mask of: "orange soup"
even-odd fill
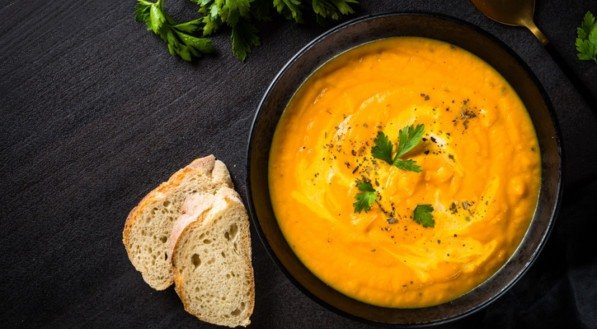
[[[269,158],[269,187],[274,210],[283,234],[298,257],[322,281],[346,295],[369,304],[399,308],[415,308],[435,305],[449,301],[467,293],[495,273],[513,253],[523,238],[536,207],[540,185],[540,152],[533,125],[521,100],[503,77],[485,62],[465,50],[443,42],[424,38],[400,37],[375,41],[350,50],[329,61],[310,76],[292,98],[277,126]]]

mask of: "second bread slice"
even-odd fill
[[[171,241],[176,241],[172,254],[175,288],[183,303],[186,311],[207,322],[231,327],[249,325],[254,305],[254,280],[251,262],[251,253],[249,223],[245,208],[237,193],[230,188],[222,187],[213,197],[189,199],[185,202],[188,207],[195,207],[201,213],[195,219],[180,217],[175,224]]]

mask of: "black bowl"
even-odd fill
[[[345,315],[369,321],[413,326],[446,322],[468,315],[490,304],[511,287],[526,271],[539,253],[549,234],[557,209],[561,191],[561,152],[559,135],[552,109],[542,88],[529,69],[516,54],[500,41],[478,28],[467,23],[443,16],[420,14],[387,14],[360,18],[341,25],[325,33],[311,42],[296,54],[280,71],[267,90],[260,104],[252,126],[248,148],[247,183],[251,217],[262,241],[272,257],[292,282],[312,298],[329,308]],[[373,40],[395,36],[414,36],[431,38],[447,42],[465,49],[481,58],[500,72],[516,91],[525,105],[535,127],[541,150],[542,178],[538,206],[528,229],[519,247],[506,263],[489,279],[468,293],[452,301],[437,306],[413,309],[385,308],[364,303],[348,297],[328,286],[305,267],[291,249],[280,230],[272,208],[268,187],[268,161],[271,142],[278,121],[292,95],[312,72],[333,57],[351,48]]]

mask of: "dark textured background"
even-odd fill
[[[191,65],[169,56],[163,44],[132,19],[134,1],[94,0],[14,1],[0,0],[0,268],[0,327],[209,328],[186,313],[172,289],[159,293],[149,288],[129,263],[121,242],[121,231],[127,213],[144,194],[194,158],[211,152],[227,163],[239,192],[245,197],[245,151],[250,124],[261,95],[278,70],[300,48],[327,28],[300,26],[281,21],[270,22],[262,35],[262,45],[242,64],[230,55],[228,34],[221,34],[214,39],[220,53]],[[565,156],[565,197],[553,234],[538,261],[515,287],[487,309],[447,327],[546,328],[597,328],[597,104],[586,105],[548,54],[526,30],[500,26],[483,17],[466,1],[364,1],[357,15],[398,11],[420,11],[447,14],[478,25],[506,43],[530,66],[549,94],[561,126]],[[364,328],[368,325],[339,316],[307,298],[276,268],[253,231],[253,257],[256,279],[256,306],[252,321],[253,328]],[[597,14],[597,1],[549,1],[539,1],[535,20],[583,82],[597,95],[597,63],[576,61],[574,46],[575,29],[587,9]],[[195,9],[181,0],[167,0],[167,6],[175,17],[185,18]]]

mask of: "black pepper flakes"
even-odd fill
[[[456,214],[458,212],[456,203],[454,202],[452,202],[449,209],[451,213],[452,214]]]
[[[468,201],[462,201],[462,208],[466,210],[468,210],[471,205],[472,204]]]

